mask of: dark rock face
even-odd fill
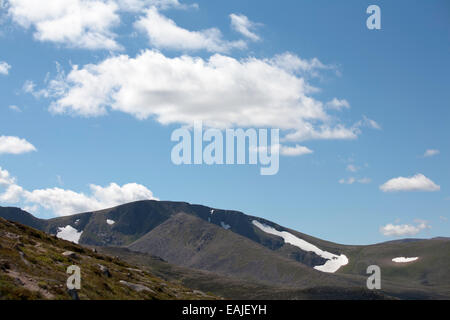
[[[225,241],[234,234],[241,236],[272,251],[276,251],[284,257],[311,267],[324,264],[326,260],[310,252],[305,252],[295,247],[285,244],[282,238],[262,232],[251,223],[255,219],[274,226],[271,222],[249,216],[237,211],[215,209],[200,205],[193,205],[183,202],[156,201],[150,200],[131,203],[95,212],[90,212],[44,220],[38,219],[20,209],[8,208],[0,210],[0,216],[13,217],[21,223],[30,224],[52,234],[56,234],[61,227],[71,226],[79,232],[83,231],[79,243],[84,245],[103,246],[129,246],[134,250],[138,250],[160,256],[164,259],[170,259],[182,264],[192,256],[201,252],[207,248],[213,247],[211,241]],[[178,244],[174,249],[185,252],[186,257],[182,257],[181,252],[176,259],[168,256],[167,251],[156,250],[166,243],[170,243],[171,234],[165,234],[155,237],[155,230],[180,213],[199,219],[195,223],[203,222],[202,228],[191,226],[197,230],[197,234],[191,234],[191,230],[187,228],[187,224],[180,225],[175,232],[188,235],[190,241],[183,244],[183,249]],[[225,226],[229,231],[219,240],[215,239],[216,228],[223,230]],[[115,221],[112,225],[107,224],[106,219]],[[152,236],[146,235],[152,232]],[[227,250],[225,245],[223,250]]]
[[[0,217],[1,217],[7,220],[17,222],[31,227],[40,230],[44,230],[46,224],[46,220],[39,219],[35,217],[29,213],[18,208],[12,207],[0,207]]]
[[[301,250],[298,248],[289,244],[287,244],[277,252],[280,252],[282,255],[295,260],[304,264],[310,267],[318,266],[321,265],[325,264],[328,260],[321,257],[312,252],[308,252]]]

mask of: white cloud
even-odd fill
[[[70,190],[66,190],[58,188],[34,190],[30,192],[27,191],[22,194],[27,203],[31,203],[39,205],[44,208],[50,210],[57,215],[67,215],[86,211],[97,210],[115,206],[126,203],[141,200],[155,199],[152,192],[145,187],[139,184],[131,183],[120,186],[114,182],[105,187],[95,185],[90,185],[91,193],[92,194],[88,195]]]
[[[440,186],[435,184],[434,182],[422,174],[419,173],[411,177],[402,177],[394,178],[381,185],[380,188],[383,192],[412,191],[426,191],[431,192],[440,190]]]
[[[8,108],[13,111],[18,112],[22,112],[22,111],[18,106],[14,105],[10,105]]]
[[[388,224],[380,228],[380,232],[385,236],[393,236],[397,237],[408,236],[412,236],[417,234],[422,231],[422,230],[431,228],[426,221],[420,220],[416,220],[416,225],[403,224],[401,225]]]
[[[317,70],[326,69],[333,69],[334,67],[323,64],[319,59],[315,58],[309,59],[303,59],[292,53],[288,52],[276,55],[268,61],[272,64],[290,73],[299,72],[310,73],[308,74],[317,75]]]
[[[6,191],[0,194],[0,201],[7,203],[18,203],[22,201],[35,211],[40,207],[51,211],[56,215],[60,216],[73,214],[87,211],[98,210],[140,200],[145,200],[156,199],[151,191],[144,186],[135,183],[131,183],[120,186],[115,183],[112,183],[105,187],[90,184],[91,194],[89,195],[59,188],[39,189],[31,191],[25,190],[17,184],[11,184],[7,187]]]
[[[23,28],[33,28],[34,32],[34,38],[39,41],[47,41],[57,43],[71,47],[89,49],[100,49],[117,50],[122,47],[115,41],[116,35],[111,31],[114,27],[118,26],[120,22],[120,18],[117,12],[119,8],[115,1],[95,0],[48,0],[44,1],[28,0],[8,0],[9,6],[8,13],[12,20]]]
[[[31,0],[7,0],[5,6],[8,15],[14,23],[26,29],[32,29],[34,38],[39,41],[57,43],[72,48],[117,50],[121,50],[122,46],[116,42],[117,35],[113,30],[121,24],[121,14],[125,12],[139,13],[149,7],[154,7],[162,10],[171,8],[184,9],[192,7],[197,8],[197,4],[185,5],[176,0],[47,0],[43,1]]]
[[[136,183],[130,183],[120,186],[115,183],[111,183],[108,187],[103,187],[96,185],[91,184],[90,188],[92,192],[92,197],[100,203],[102,207],[110,207],[115,206],[119,204],[140,200],[156,199],[153,195],[153,193],[144,186]]]
[[[232,28],[236,31],[240,33],[253,41],[258,41],[261,39],[260,38],[253,30],[260,25],[260,24],[250,21],[247,16],[240,14],[230,14],[231,24]]]
[[[9,71],[11,67],[9,64],[3,61],[0,61],[0,74],[3,75],[8,75],[9,73]]]
[[[346,170],[352,172],[356,172],[360,169],[358,167],[352,164],[348,164],[350,165],[347,165]]]
[[[3,170],[0,166],[0,186],[8,186],[14,184],[15,184],[15,178],[11,176],[9,172],[7,170]]]
[[[332,139],[349,140],[356,139],[361,132],[359,128],[355,127],[347,127],[342,124],[338,124],[333,127],[329,126],[329,124],[325,123],[322,125],[315,125],[309,122],[304,122],[299,128],[295,129],[295,131],[286,135],[284,138],[285,141],[293,141],[316,140],[325,140]]]
[[[159,200],[154,197],[152,192],[144,186],[136,183],[130,183],[120,186],[114,182],[105,187],[92,184],[90,186],[90,194],[86,194],[60,188],[37,189],[30,191],[25,189],[16,183],[16,178],[12,177],[8,171],[0,167],[0,186],[6,187],[2,194],[0,191],[0,202],[12,204],[25,203],[30,210],[37,212],[39,207],[50,210],[56,215],[60,216],[73,214],[87,211],[98,210],[116,206],[122,204],[140,200]]]
[[[192,8],[196,8],[199,6],[196,4],[191,4],[189,5],[181,3],[177,0],[115,0],[121,10],[125,11],[134,12],[139,12],[149,7],[154,6],[162,10],[171,8],[184,9]]]
[[[135,58],[124,55],[111,57],[97,64],[90,64],[80,68],[75,65],[67,76],[61,74],[50,82],[45,95],[54,99],[50,106],[50,112],[61,114],[66,113],[88,117],[104,115],[109,109],[130,114],[139,119],[153,118],[162,124],[171,124],[176,123],[190,125],[195,121],[203,121],[204,125],[221,128],[236,127],[267,127],[278,128],[287,132],[286,140],[295,141],[310,139],[355,139],[360,132],[359,126],[348,128],[342,124],[334,122],[325,111],[322,103],[309,96],[311,89],[305,79],[278,66],[278,60],[249,58],[240,60],[218,54],[213,55],[207,60],[185,56],[170,58],[157,51],[145,50]]]
[[[227,52],[234,48],[241,49],[246,47],[245,41],[234,41],[232,42],[224,40],[221,31],[215,28],[212,28],[199,31],[191,31],[178,26],[174,21],[160,14],[156,8],[153,7],[146,10],[146,15],[137,20],[134,25],[137,29],[145,33],[148,37],[151,44],[158,48],[162,48],[189,51],[194,50],[206,50],[210,52]]]
[[[348,101],[344,99],[340,100],[336,98],[333,98],[332,100],[326,103],[326,107],[330,109],[336,110],[349,109],[350,107],[350,105]]]
[[[430,157],[440,154],[440,151],[436,149],[430,149],[426,150],[426,151],[423,156],[426,157]]]
[[[269,147],[264,147],[260,146],[251,151],[256,152],[260,152],[264,153],[271,152],[276,152],[284,156],[291,156],[291,157],[304,155],[313,153],[313,150],[301,145],[289,146],[278,144],[276,145],[272,145]],[[269,151],[266,150],[269,149]]]
[[[313,151],[305,146],[297,145],[294,147],[280,145],[280,149],[279,150],[281,155],[288,156],[298,156],[302,155],[309,154],[313,153]]]
[[[7,188],[3,193],[0,193],[0,202],[11,203],[15,203],[19,202],[21,198],[24,191],[23,188],[15,184],[10,184]]]
[[[36,151],[36,148],[30,143],[27,140],[23,139],[13,136],[0,136],[0,154],[20,154],[29,152],[34,151]]]

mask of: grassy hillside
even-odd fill
[[[118,246],[162,257],[171,264],[200,272],[212,272],[233,284],[234,290],[222,290],[224,282],[208,280],[211,285],[207,285],[204,274],[183,273],[182,281],[184,285],[194,284],[198,287],[214,289],[216,294],[225,293],[227,297],[236,298],[232,295],[247,297],[309,297],[319,295],[326,297],[341,295],[350,297],[356,292],[363,298],[367,277],[366,270],[369,265],[379,265],[382,270],[382,295],[408,299],[450,299],[450,277],[447,272],[450,268],[450,238],[423,240],[412,240],[394,241],[367,246],[343,245],[316,238],[263,219],[247,215],[237,211],[223,210],[180,202],[158,201],[139,201],[108,209],[45,220],[38,219],[20,209],[0,207],[0,215],[33,226],[55,235],[61,227],[71,226],[81,233],[80,244],[105,247]],[[337,255],[345,254],[350,262],[333,274],[319,272],[312,267],[324,264],[326,260],[313,252],[308,252],[285,242],[282,238],[263,231],[253,224],[254,220],[280,231],[285,231],[322,249]],[[394,263],[391,258],[402,257],[420,257],[416,262],[402,264]],[[136,262],[127,254],[127,261]],[[267,294],[271,289],[276,295]]]
[[[204,221],[192,215],[180,213],[175,215],[157,227],[135,242],[127,247],[133,251],[144,252],[161,257],[172,264],[204,270],[214,271],[222,274],[273,285],[274,284],[291,287],[306,287],[327,285],[332,286],[364,286],[364,282],[352,281],[338,277],[332,274],[324,274],[296,261],[283,257],[259,244],[233,232]]]
[[[149,273],[123,261],[106,255],[95,253],[94,251],[54,237],[26,226],[0,218],[0,299],[71,299],[66,287],[67,276],[66,271],[68,266],[77,264],[81,269],[81,289],[78,293],[80,299],[214,299],[215,297],[192,290],[180,285],[165,281]],[[63,254],[71,251],[70,255]]]
[[[394,298],[381,293],[368,290],[364,288],[349,288],[328,286],[299,289],[282,286],[269,285],[258,282],[224,275],[213,272],[183,267],[170,264],[160,258],[148,254],[135,252],[126,248],[114,247],[97,247],[98,250],[109,255],[117,256],[126,261],[136,265],[167,281],[177,282],[181,285],[206,292],[211,292],[227,299],[242,299],[247,300],[260,299],[269,300],[276,299],[299,300],[342,299],[371,299],[369,300],[390,299]]]

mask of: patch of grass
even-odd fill
[[[78,293],[81,299],[111,300],[126,299],[199,299],[203,297],[177,284],[168,284],[161,279],[149,273],[129,270],[139,268],[120,259],[106,255],[96,253],[91,250],[64,240],[57,239],[42,232],[20,224],[7,221],[0,217],[0,260],[2,268],[0,268],[0,299],[22,300],[43,299],[70,299],[66,287],[66,281],[69,276],[66,272],[68,266],[73,265],[79,266],[81,270],[81,289]],[[121,283],[121,280],[146,287],[150,289],[138,292]],[[76,252],[77,258],[72,258],[61,255],[65,251]],[[102,272],[99,265],[103,266],[109,270],[110,278]],[[21,280],[15,279],[16,275],[20,275],[23,279],[27,279],[27,286]]]

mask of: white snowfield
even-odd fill
[[[59,227],[56,236],[59,238],[76,243],[77,244],[83,232],[83,231],[78,232],[76,229],[69,225],[65,226],[67,227]]]
[[[227,230],[231,228],[231,226],[227,224],[222,221],[220,222],[222,223],[220,223],[223,228]]]
[[[397,258],[393,258],[392,261],[398,263],[406,263],[415,261],[419,258],[417,257],[395,257]]]
[[[108,225],[112,225],[116,222],[113,220],[107,219],[106,221]]]
[[[323,272],[329,273],[333,273],[337,271],[341,266],[347,265],[349,261],[347,257],[342,254],[338,256],[334,254],[320,249],[314,245],[307,242],[295,236],[288,232],[284,231],[279,231],[267,225],[261,223],[253,219],[252,223],[264,232],[278,236],[284,239],[284,242],[290,244],[299,248],[304,251],[313,252],[319,256],[323,258],[329,260],[323,265],[315,266],[314,269]]]

